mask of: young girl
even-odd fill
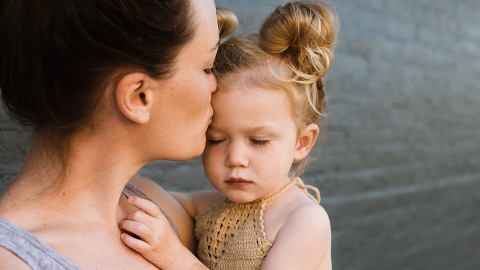
[[[322,80],[332,62],[337,29],[336,18],[333,12],[327,5],[320,3],[293,2],[278,8],[265,20],[257,37],[232,37],[220,45],[214,68],[218,81],[218,89],[211,99],[214,112],[213,121],[207,131],[207,145],[203,154],[204,170],[210,182],[218,191],[208,191],[185,194],[173,193],[175,197],[196,221],[195,233],[198,240],[198,257],[209,269],[331,269],[331,233],[329,219],[324,209],[318,205],[320,198],[318,189],[303,184],[299,177],[319,134],[318,122],[323,115],[325,94]],[[166,222],[157,208],[138,198],[130,198],[131,203],[146,212],[133,215],[121,224],[122,228],[140,237],[140,240],[125,234],[122,238],[126,244],[160,267],[167,267],[163,257],[175,257],[169,253],[182,248],[168,237]],[[307,189],[314,190],[316,197],[308,193]]]

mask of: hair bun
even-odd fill
[[[239,23],[237,18],[235,14],[231,11],[225,8],[217,8],[216,11],[218,25],[220,38],[224,38],[233,33],[238,29]]]
[[[278,7],[263,23],[260,30],[260,46],[266,51],[274,55],[278,55],[289,64],[292,70],[296,75],[296,81],[307,83],[311,83],[324,77],[333,60],[333,52],[336,40],[337,26],[337,21],[334,11],[327,5],[323,3],[313,2],[291,2],[283,6]]]

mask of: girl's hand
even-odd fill
[[[161,269],[168,269],[180,255],[184,252],[184,248],[171,227],[168,221],[156,204],[148,200],[133,196],[128,198],[128,203],[140,209],[129,214],[127,218],[119,223],[120,228],[140,238],[137,238],[127,233],[121,233],[121,240],[129,247],[141,254],[141,255]]]

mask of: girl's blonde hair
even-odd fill
[[[220,38],[223,38],[231,34],[237,30],[239,24],[236,16],[233,12],[228,9],[219,7],[217,7],[216,10],[217,22],[219,30],[219,34]]]
[[[323,80],[332,63],[338,27],[338,23],[335,13],[331,7],[324,3],[299,1],[287,3],[286,5],[277,7],[263,23],[258,34],[250,36],[232,36],[220,45],[215,62],[214,69],[218,79],[220,92],[222,83],[235,83],[242,82],[250,85],[284,90],[289,96],[292,104],[292,114],[299,130],[309,124],[318,123],[325,111],[325,89]],[[308,161],[304,160],[292,168],[295,176],[299,176]],[[228,78],[230,74],[234,74],[235,82],[231,82]],[[224,33],[232,33],[230,29],[223,29]]]

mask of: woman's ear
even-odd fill
[[[309,124],[301,130],[297,141],[297,145],[295,150],[294,159],[296,161],[300,161],[306,158],[309,153],[314,146],[317,139],[319,133],[319,129],[318,125],[314,124]]]
[[[115,100],[119,110],[126,118],[136,123],[141,124],[147,123],[149,121],[152,103],[152,91],[149,87],[150,78],[145,73],[138,72],[134,73],[129,73],[121,78],[115,89]]]

